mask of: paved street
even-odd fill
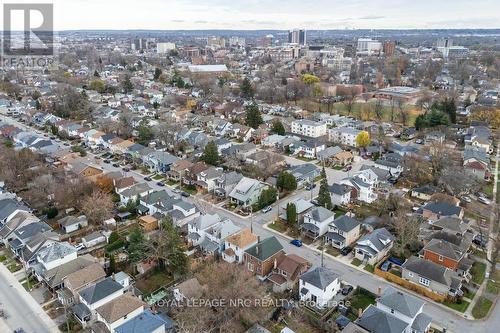
[[[0,302],[8,315],[8,319],[0,319],[0,332],[4,333],[7,326],[10,332],[18,328],[23,328],[28,333],[42,333],[59,332],[57,326],[44,311],[42,308],[31,296],[17,280],[14,276],[4,265],[0,264]]]

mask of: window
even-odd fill
[[[430,280],[426,279],[427,278],[420,277],[419,279],[419,283],[425,286],[429,286],[430,284]]]
[[[248,270],[253,272],[254,268],[253,264],[252,264],[250,261],[247,265]]]
[[[394,309],[392,309],[390,310],[391,314],[394,314]]]
[[[311,301],[316,303],[317,301],[317,296],[315,295],[311,295]]]
[[[443,261],[443,256],[441,255],[439,255],[438,259],[439,261]]]

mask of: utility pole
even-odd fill
[[[324,238],[322,238],[321,245],[322,243],[321,259],[321,266],[323,269],[324,265],[324,251],[325,245]]]

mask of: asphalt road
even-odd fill
[[[31,296],[4,265],[0,264],[0,301],[7,315],[7,319],[1,319],[0,330],[3,333],[6,326],[12,333],[15,329],[22,328],[28,333],[42,333],[59,332],[57,326],[44,311],[42,308]]]

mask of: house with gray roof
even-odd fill
[[[257,180],[251,178],[243,177],[233,189],[229,195],[231,202],[239,206],[243,207],[247,207],[251,206],[257,202],[260,195],[268,186],[265,184]]]
[[[302,164],[290,167],[289,172],[296,178],[297,184],[297,188],[301,188],[307,184],[312,184],[316,178],[320,175],[321,171],[317,166],[311,163]]]
[[[329,225],[328,231],[325,235],[325,243],[339,249],[349,246],[355,242],[359,238],[360,232],[360,223],[355,219],[346,215],[342,215],[332,221]]]
[[[214,193],[218,196],[222,198],[227,198],[228,194],[230,193],[243,177],[243,174],[233,171],[229,172],[225,172],[219,177],[215,181],[215,186]]]
[[[88,226],[88,222],[86,217],[87,216],[83,215],[77,217],[75,216],[69,215],[58,220],[58,223],[60,227],[66,234],[74,232],[80,229]]]
[[[340,290],[340,276],[329,269],[324,267],[316,267],[302,275],[299,279],[299,292],[300,300],[303,301],[313,302],[317,308],[322,308],[329,307],[329,303]]]
[[[29,212],[30,210],[28,207],[23,204],[12,198],[8,198],[0,200],[0,226],[4,224],[6,222],[10,221],[10,219],[14,217],[16,213],[20,211],[24,211]]]
[[[260,241],[256,244],[248,249],[244,253],[244,264],[247,270],[258,276],[261,279],[266,279],[269,274],[272,273],[275,263],[280,262],[285,253],[281,244],[275,236],[272,236]]]
[[[332,203],[333,206],[347,206],[351,200],[351,197],[352,187],[349,186],[345,184],[339,184],[335,183],[330,186],[329,185],[329,190]]]
[[[462,295],[461,287],[462,285],[462,279],[456,272],[451,269],[426,259],[412,256],[402,266],[402,278],[415,284],[425,288],[439,295],[450,296]]]
[[[15,237],[14,232],[20,228],[26,225],[40,221],[37,217],[31,213],[26,211],[18,211],[9,221],[2,224],[0,224],[0,242],[3,242],[5,245],[11,240]]]
[[[305,235],[313,239],[320,237],[328,231],[329,225],[335,218],[335,213],[321,206],[312,209],[304,215],[304,223],[300,225],[301,232]]]
[[[151,172],[165,173],[169,171],[172,164],[179,160],[179,158],[170,154],[170,153],[163,151],[157,151],[155,150],[148,154],[144,155],[142,159],[144,164],[148,167]]]
[[[303,198],[298,198],[287,203],[286,205],[280,206],[280,211],[279,218],[283,221],[287,221],[287,204],[291,204],[295,205],[297,218],[297,222],[300,226],[304,221],[304,217],[314,206],[310,201],[302,199]]]
[[[379,228],[381,229],[376,229],[360,238],[356,243],[354,250],[355,257],[362,261],[368,263],[366,264],[374,265],[380,261],[384,257],[385,257],[390,250],[393,246],[395,237],[385,228]]]

